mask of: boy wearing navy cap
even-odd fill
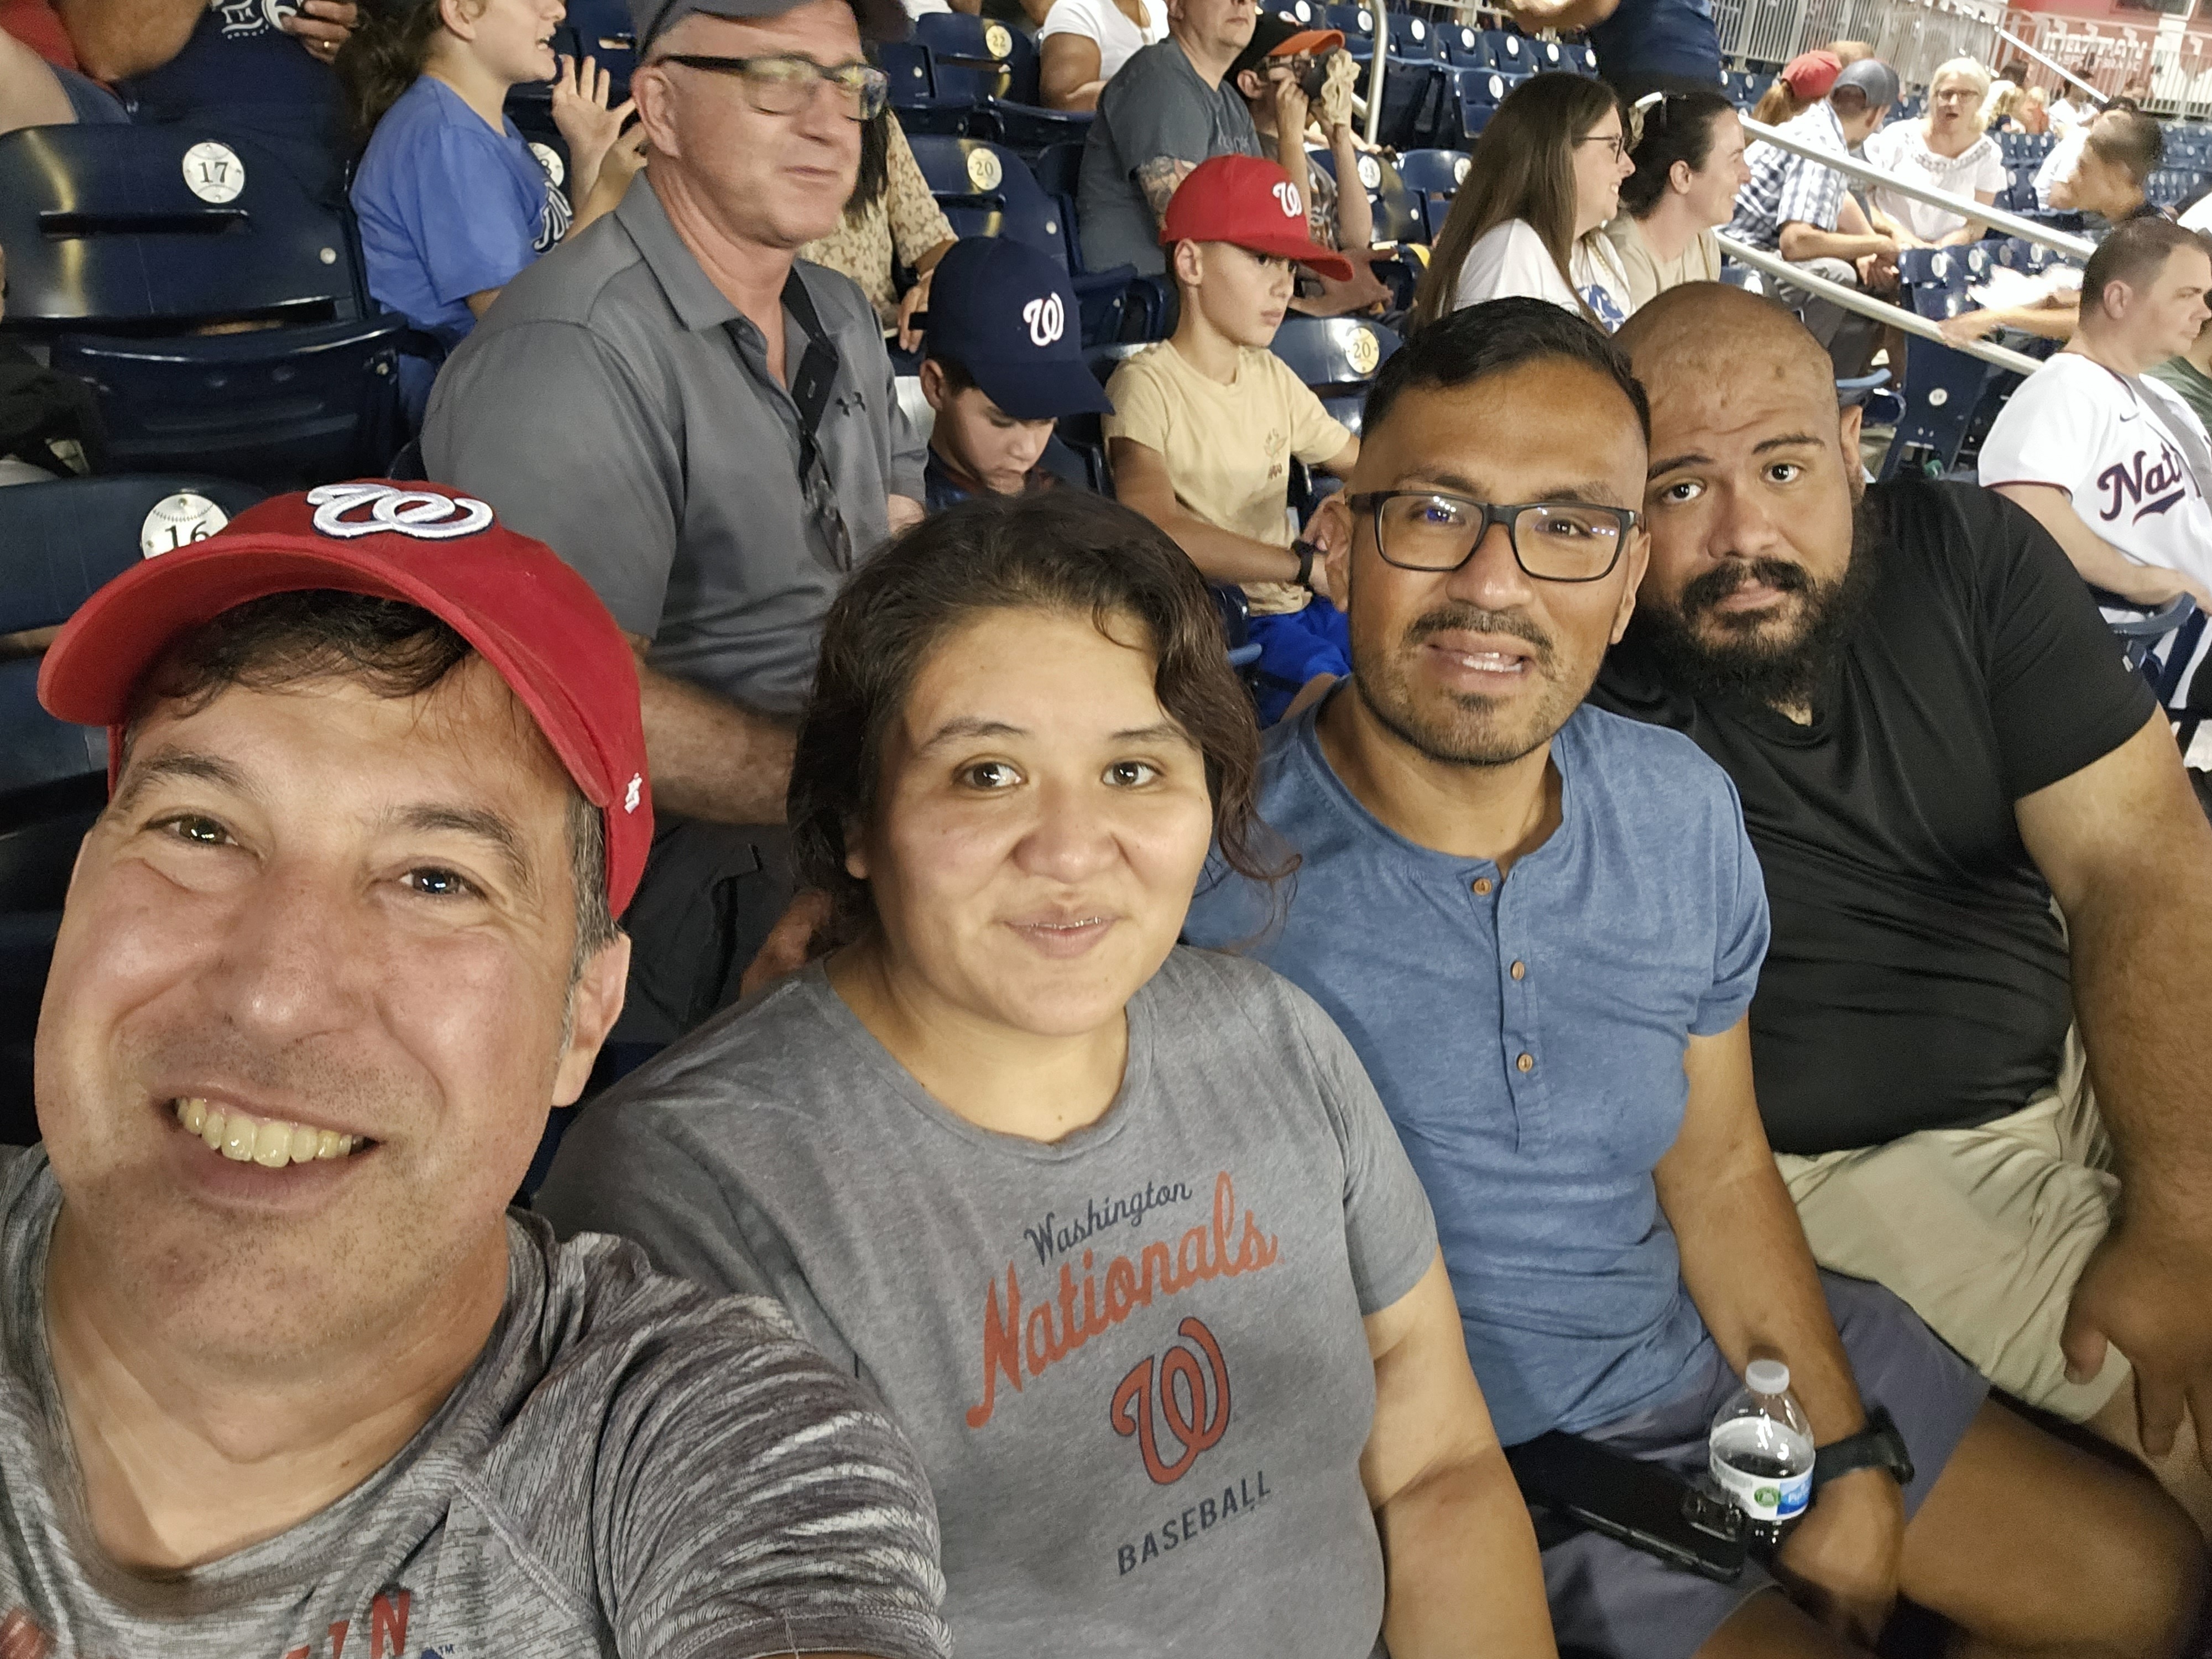
[[[1161,235],[1181,296],[1180,320],[1170,339],[1129,358],[1107,384],[1115,410],[1103,422],[1117,495],[1175,539],[1211,582],[1241,584],[1252,610],[1252,638],[1261,646],[1260,713],[1264,724],[1279,718],[1298,690],[1316,676],[1350,672],[1344,615],[1328,600],[1322,530],[1312,542],[1299,539],[1287,503],[1291,459],[1345,477],[1358,457],[1358,441],[1268,349],[1289,303],[1296,265],[1346,282],[1353,269],[1347,258],[1311,240],[1302,192],[1279,166],[1252,156],[1221,155],[1193,170],[1170,200]]]
[[[1064,415],[1109,412],[1112,405],[1083,360],[1077,304],[1065,273],[1055,262],[1018,241],[978,236],[956,243],[936,267],[927,313],[921,388],[934,415],[925,483],[927,507],[933,512],[980,494],[1019,495],[1063,482],[1088,484],[1079,459],[1054,437],[1054,422]]]

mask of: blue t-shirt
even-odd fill
[[[561,237],[571,216],[564,197],[510,119],[495,133],[450,85],[425,74],[398,98],[378,124],[356,171],[351,193],[362,237],[372,297],[452,348],[470,332],[476,319],[465,303],[468,295],[502,287]]]
[[[1689,1035],[1726,1032],[1748,1009],[1769,932],[1764,885],[1732,783],[1690,740],[1583,706],[1555,736],[1551,753],[1563,781],[1561,825],[1500,881],[1494,863],[1447,855],[1412,843],[1380,823],[1337,778],[1320,750],[1312,709],[1267,734],[1261,814],[1302,855],[1281,921],[1247,948],[1315,998],[1348,1036],[1379,1092],[1433,1205],[1472,1361],[1502,1441],[1514,1444],[1554,1428],[1583,1432],[1670,1397],[1699,1375],[1711,1340],[1682,1281],[1676,1242],[1658,1202],[1652,1170],[1678,1136],[1687,1099],[1682,1059]],[[1190,942],[1225,947],[1250,940],[1267,923],[1263,896],[1233,878],[1203,884],[1185,931]]]
[[[154,70],[117,83],[114,90],[136,123],[206,122],[261,140],[298,164],[310,187],[336,196],[343,140],[340,88],[333,70],[311,55],[301,40],[279,27],[279,20],[298,10],[289,0],[212,0],[177,56]]]
[[[1654,75],[1686,77],[1717,88],[1721,74],[1721,56],[1711,0],[1621,0],[1611,15],[1589,28],[1588,35],[1602,71],[1610,76]]]

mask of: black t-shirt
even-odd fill
[[[1910,481],[1870,487],[1869,504],[1884,520],[1874,589],[1807,727],[1761,704],[1668,691],[1634,629],[1607,659],[1592,699],[1603,708],[1685,731],[1734,778],[1765,878],[1774,931],[1751,1015],[1757,1090],[1770,1139],[1778,1150],[1803,1154],[1878,1143],[1920,1129],[1974,1125],[2015,1110],[2053,1078],[2071,1015],[2067,948],[2046,888],[2019,836],[2013,803],[2082,769],[2133,736],[2155,711],[2148,687],[2129,671],[2081,581],[2056,544],[2018,507],[1972,486]]]

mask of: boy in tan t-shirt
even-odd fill
[[[1108,384],[1115,410],[1103,422],[1117,496],[1170,535],[1212,582],[1243,585],[1252,610],[1252,639],[1261,647],[1260,717],[1272,723],[1313,676],[1350,672],[1345,617],[1327,597],[1323,563],[1328,547],[1299,539],[1287,503],[1290,459],[1345,476],[1358,458],[1358,441],[1267,348],[1289,303],[1294,263],[1348,278],[1349,262],[1310,241],[1303,200],[1280,167],[1256,158],[1224,155],[1201,164],[1185,179],[1169,204],[1161,235],[1181,296],[1181,318],[1172,338],[1126,361]]]

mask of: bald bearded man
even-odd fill
[[[1733,776],[1765,877],[1774,934],[1750,1018],[1761,1115],[1820,1263],[1888,1286],[2002,1389],[2147,1455],[2203,1527],[2212,1522],[2212,1490],[2183,1419],[2212,1411],[2212,1121],[2203,1110],[2212,1051],[2212,832],[2196,805],[2166,721],[2120,655],[2065,554],[2024,511],[1978,488],[1913,481],[1862,486],[1856,408],[1837,410],[1826,356],[1791,317],[1741,292],[1705,283],[1673,290],[1638,314],[1619,337],[1651,398],[1650,558],[1635,620],[1599,680],[1599,702],[1686,732]]]

